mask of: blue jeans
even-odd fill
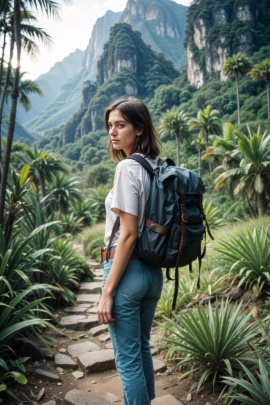
[[[124,405],[149,405],[150,401],[155,398],[154,373],[152,357],[149,343],[151,328],[157,304],[161,294],[163,281],[162,269],[148,265],[139,260],[130,260],[114,292],[114,300],[112,314],[115,320],[115,324],[108,325],[110,335],[113,347],[117,369],[122,382],[124,398]],[[102,290],[104,286],[112,265],[113,259],[102,262],[103,272]],[[115,249],[114,245],[111,249]]]

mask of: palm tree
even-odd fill
[[[162,137],[166,137],[168,135],[175,136],[177,147],[177,166],[180,166],[180,140],[188,139],[190,133],[188,127],[188,120],[189,118],[186,112],[177,110],[174,106],[171,110],[167,110],[161,117],[159,126],[160,132]]]
[[[268,118],[270,118],[270,97],[269,93],[270,73],[270,59],[265,59],[265,60],[261,62],[256,64],[253,68],[248,74],[253,80],[257,81],[265,79],[267,83],[267,91],[268,111]]]
[[[39,50],[32,38],[38,39],[42,41],[43,43],[48,44],[51,42],[51,38],[44,30],[33,25],[37,20],[35,16],[30,12],[24,9],[21,13],[21,33],[22,45],[25,50],[30,54],[34,56],[38,53]],[[0,167],[2,168],[1,138],[1,128],[2,124],[4,103],[7,98],[7,94],[12,92],[12,90],[8,91],[9,87],[13,89],[14,79],[14,73],[13,76],[13,82],[11,77],[12,75],[12,63],[14,47],[14,15],[13,11],[8,13],[8,18],[6,22],[6,30],[7,34],[10,34],[10,51],[9,62],[6,70],[5,77],[5,83],[1,97],[0,110]],[[38,85],[32,86],[32,92],[37,92],[35,88]],[[29,90],[31,92],[30,88],[30,84],[25,81]],[[24,74],[23,72],[20,76],[20,83]]]
[[[38,11],[44,12],[48,15],[56,15],[58,10],[58,6],[56,2],[52,0],[25,0],[21,2],[20,0],[14,0],[14,35],[17,53],[17,66],[15,72],[11,106],[7,139],[7,143],[5,152],[4,167],[3,165],[0,193],[0,226],[4,225],[3,224],[4,212],[6,189],[9,168],[9,164],[12,145],[16,118],[17,102],[19,94],[18,92],[20,73],[21,44],[21,7],[24,11],[27,5],[34,8]]]
[[[42,198],[46,197],[45,181],[50,182],[53,180],[53,175],[58,172],[69,173],[68,169],[63,163],[60,158],[48,153],[43,150],[38,150],[38,149],[35,143],[33,150],[25,148],[25,154],[20,155],[21,160],[22,160],[26,163],[30,163],[30,167],[29,174],[33,176],[33,180],[38,188],[39,183],[40,185]]]
[[[195,130],[199,130],[201,135],[205,137],[205,144],[207,149],[208,147],[209,135],[213,134],[218,135],[222,135],[222,124],[220,119],[218,116],[220,111],[216,110],[212,110],[209,104],[204,111],[200,110],[197,115],[197,118],[193,118],[188,121],[190,126],[189,130],[191,131]],[[209,160],[209,169],[211,173],[212,171],[211,164]]]
[[[58,220],[60,217],[61,213],[67,213],[70,206],[76,204],[77,201],[82,201],[83,199],[81,190],[77,187],[80,182],[78,178],[73,177],[71,178],[65,174],[60,175],[57,173],[52,176],[52,180],[50,186],[50,190],[48,194],[45,199],[58,210]]]
[[[260,128],[259,126],[257,133],[252,135],[248,127],[248,136],[237,130],[235,133],[239,140],[238,145],[240,157],[241,161],[239,167],[231,169],[221,174],[216,180],[217,185],[226,182],[227,179],[234,180],[234,195],[241,193],[245,190],[249,190],[251,196],[256,195],[258,208],[258,212],[259,216],[265,215],[267,211],[266,191],[269,191],[270,173],[270,135],[264,134],[260,136]]]
[[[245,54],[238,52],[236,56],[234,53],[234,55],[226,60],[224,65],[222,66],[222,70],[226,76],[228,76],[235,75],[236,79],[237,104],[238,114],[238,125],[240,125],[240,111],[239,90],[239,75],[245,76],[251,67],[251,63],[249,59],[247,58]]]
[[[201,151],[205,146],[205,142],[203,134],[199,133],[198,137],[196,139],[192,141],[192,145],[195,146],[198,151],[198,174],[201,175]]]
[[[24,80],[23,81],[23,76],[27,73],[25,72],[21,72],[20,74],[19,89],[18,88],[19,96],[19,101],[25,110],[25,111],[29,111],[31,107],[31,103],[30,100],[28,96],[30,94],[38,94],[39,96],[43,96],[43,93],[41,89],[38,84],[34,81],[28,79]],[[10,82],[12,86],[14,75],[15,74],[11,74]],[[12,93],[9,89],[7,92],[7,97]],[[13,73],[13,70],[10,72]]]
[[[228,171],[233,168],[239,168],[241,157],[239,153],[239,149],[237,148],[236,139],[237,139],[235,134],[233,125],[228,122],[223,125],[223,135],[216,137],[212,147],[208,147],[204,154],[203,159],[214,159],[219,164],[213,171],[213,175],[221,172],[224,173]],[[223,179],[221,177],[223,176],[218,177],[215,181],[215,186],[214,190],[216,191],[222,187],[226,184],[228,193],[232,199],[234,195],[234,190],[239,182],[241,177],[241,173],[235,174],[235,175],[235,176]],[[251,215],[253,218],[255,215],[249,199],[247,191],[243,190],[241,194],[247,205]]]

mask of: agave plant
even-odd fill
[[[270,401],[270,363],[265,360],[262,355],[258,353],[259,361],[259,369],[260,373],[257,372],[257,374],[259,381],[257,379],[250,371],[245,365],[240,362],[239,363],[243,370],[246,378],[225,377],[224,382],[228,384],[231,383],[237,386],[242,388],[244,392],[232,395],[232,399],[237,401],[246,405],[269,405]]]
[[[231,279],[233,284],[234,283],[238,282],[238,287],[244,285],[246,289],[252,288],[256,296],[260,296],[265,288],[270,283],[270,234],[268,226],[263,226],[254,225],[253,231],[248,229],[244,232],[240,231],[229,241],[220,242],[220,247],[216,248],[220,254],[217,259],[217,262],[220,266],[214,272],[218,272],[219,276],[224,276]]]
[[[241,302],[238,306],[230,307],[228,299],[225,304],[223,299],[219,310],[217,301],[214,312],[209,301],[208,309],[204,309],[202,305],[198,305],[196,313],[187,308],[187,313],[181,314],[181,316],[174,314],[174,319],[167,319],[170,325],[168,329],[171,333],[170,337],[165,339],[180,359],[178,366],[189,364],[193,367],[181,376],[180,380],[185,378],[189,375],[199,371],[201,374],[198,385],[198,390],[205,381],[211,378],[213,383],[213,390],[216,383],[220,381],[220,377],[226,375],[233,377],[237,374],[240,368],[239,360],[246,364],[256,364],[253,354],[248,343],[258,332],[255,323],[250,323],[251,314],[245,315],[241,314]]]

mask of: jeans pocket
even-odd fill
[[[143,284],[144,272],[142,265],[134,262],[133,263],[129,263],[122,276],[119,284],[119,288],[122,293],[129,296],[133,296],[141,292],[143,288]]]

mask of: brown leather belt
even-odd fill
[[[101,260],[102,262],[106,260],[106,252],[105,247],[101,247]],[[110,250],[108,253],[108,259],[110,259],[114,257],[115,251],[116,250]],[[138,259],[138,256],[133,252],[130,257],[129,260],[134,260]]]

